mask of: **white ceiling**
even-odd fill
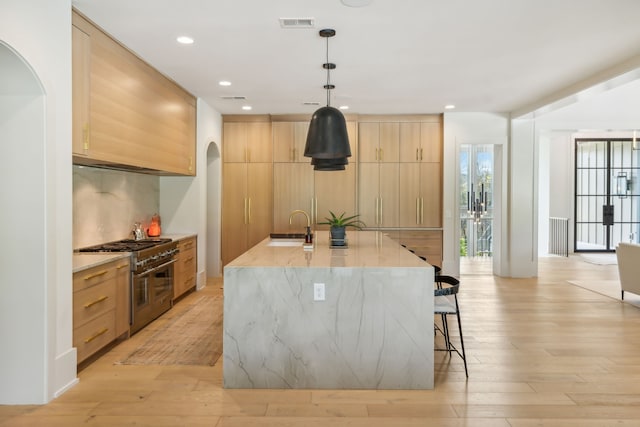
[[[245,104],[253,107],[249,114],[311,113],[319,107],[302,104],[309,101],[326,104],[324,61],[326,41],[317,34],[321,28],[334,28],[338,34],[329,40],[329,61],[338,64],[330,79],[336,86],[331,101],[332,106],[348,105],[350,113],[369,114],[443,113],[445,104],[456,104],[456,111],[509,113],[548,98],[560,90],[640,55],[640,0],[373,0],[369,6],[358,8],[348,7],[336,0],[72,0],[74,7],[158,69],[223,114],[247,114],[240,107]],[[315,18],[315,29],[281,29],[279,18]],[[194,45],[180,46],[175,40],[178,35],[189,35],[195,39]],[[223,100],[221,96],[246,96],[246,100]],[[218,86],[220,80],[232,81],[231,87]]]

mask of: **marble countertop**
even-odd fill
[[[408,267],[425,267],[426,263],[380,231],[363,231],[347,230],[348,248],[332,249],[329,244],[329,231],[314,231],[314,250],[303,250],[303,246],[268,246],[271,239],[267,238],[228,264],[225,268],[230,267]]]

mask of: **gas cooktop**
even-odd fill
[[[111,242],[96,245],[88,247],[80,248],[78,252],[133,252],[142,250],[161,244],[171,242],[172,240],[168,238],[155,238],[153,239],[145,239],[139,240],[127,239]]]

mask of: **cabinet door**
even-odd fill
[[[130,295],[131,290],[130,277],[131,276],[130,269],[129,260],[127,259],[114,263],[116,271],[115,282],[116,291],[115,322],[115,335],[118,336],[129,332],[130,323],[131,305],[131,299]]]
[[[294,126],[293,122],[272,122],[273,146],[273,158],[274,162],[290,162],[294,161]]]
[[[421,162],[421,123],[417,122],[400,123],[400,162]]]
[[[365,163],[378,162],[379,153],[380,137],[379,122],[369,123],[364,122],[358,124],[358,155],[361,163]]]
[[[325,217],[329,217],[329,210],[338,215],[344,211],[346,216],[356,215],[355,184],[356,186],[355,165],[350,163],[346,166],[344,171],[314,171],[315,195],[315,203],[313,215],[314,223],[325,221]],[[325,224],[317,227],[319,229],[329,229]]]
[[[305,210],[311,217],[312,213],[312,206],[314,194],[314,178],[313,169],[309,164],[303,163],[274,163],[273,168],[274,216],[273,217],[273,231],[278,232],[304,232],[306,225],[306,220],[303,215],[295,215],[290,226],[289,222],[289,218],[292,211],[298,209]]]
[[[247,249],[252,247],[267,237],[272,230],[273,195],[272,191],[273,187],[273,175],[271,163],[248,163],[247,168]]]
[[[247,164],[243,163],[223,163],[223,172],[222,233],[222,256],[223,266],[240,255],[246,250],[247,235],[247,207],[246,188]]]
[[[273,154],[271,124],[270,122],[250,122],[245,124],[247,127],[246,137],[247,157],[246,161],[256,163],[267,163],[272,162]]]
[[[442,162],[442,126],[440,122],[433,123],[425,122],[421,124],[421,136],[422,160],[424,162]]]
[[[399,123],[393,122],[383,122],[379,124],[380,137],[379,140],[379,150],[378,159],[382,162],[398,162],[399,158]]]
[[[442,219],[441,206],[441,172],[439,163],[402,163],[400,171],[400,227],[420,227],[431,228],[441,227]]]
[[[422,211],[422,203],[420,187],[421,173],[420,163],[402,163],[400,170],[399,202],[400,212],[400,227],[418,227],[421,225]]]
[[[272,143],[271,124],[267,122],[225,122],[223,128],[224,132],[223,159],[224,162],[253,162],[258,163],[271,162],[273,157],[272,148]]]
[[[380,198],[379,207],[380,205],[379,223],[381,227],[397,227],[399,223],[399,163],[379,163],[380,173],[379,181],[380,183]]]
[[[245,123],[227,122],[229,123],[224,123],[223,130],[223,138],[224,142],[223,149],[223,162],[240,162],[242,163],[246,161],[246,151],[247,131],[247,127]]]
[[[368,228],[375,228],[380,226],[379,221],[380,172],[378,163],[360,163],[358,173],[359,173],[358,186],[358,212],[362,221],[366,224]]]
[[[73,115],[72,148],[73,154],[85,156],[89,148],[90,127],[89,118],[90,68],[90,36],[75,26],[72,26],[72,117]]]
[[[435,228],[442,227],[442,183],[441,179],[442,173],[440,163],[421,163],[420,176],[421,196],[423,203],[421,218],[422,220],[421,226]]]

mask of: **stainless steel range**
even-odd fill
[[[169,239],[148,239],[138,240],[127,239],[79,249],[80,252],[131,252],[131,305],[130,334],[134,334],[162,314],[171,308],[173,295],[174,270],[175,256],[178,251],[176,242]]]

